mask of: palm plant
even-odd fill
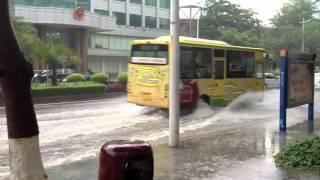
[[[76,53],[74,50],[70,49],[64,41],[56,38],[49,37],[48,42],[43,44],[43,41],[39,47],[34,49],[33,52],[34,59],[36,59],[41,62],[49,65],[49,66],[52,71],[52,76],[51,81],[53,86],[57,86],[57,69],[58,65],[64,64],[65,65],[75,65],[79,64],[80,60],[80,58]]]
[[[37,31],[35,27],[30,23],[23,21],[23,18],[21,17],[14,17],[12,20],[12,24],[14,28],[16,36],[23,51],[25,56],[26,56],[28,61],[32,60],[33,53],[33,49],[38,48],[40,44],[41,41],[37,34]]]

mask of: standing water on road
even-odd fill
[[[168,136],[168,120],[166,115],[163,111],[151,108],[137,106],[126,102],[125,98],[118,98],[98,101],[94,101],[75,103],[68,103],[41,105],[35,105],[40,129],[40,139],[42,156],[46,168],[55,167],[89,159],[98,156],[100,146],[106,142],[115,139],[140,139],[148,141],[154,144],[159,144],[163,143],[164,138]],[[190,114],[185,115],[181,117],[181,126],[180,130],[182,139],[188,139],[189,136],[200,137],[207,133],[214,133],[234,128],[240,130],[246,127],[253,125],[260,128],[266,128],[271,132],[277,131],[278,125],[278,120],[279,94],[278,90],[265,91],[263,102],[253,102],[260,94],[250,93],[242,96],[226,107],[222,108],[212,108],[201,102],[196,110]],[[5,117],[1,113],[0,138],[0,177],[5,177],[8,173],[8,149],[6,132]],[[288,115],[288,126],[292,126],[305,120],[306,116],[306,106],[289,110]],[[316,101],[319,95],[316,94]]]

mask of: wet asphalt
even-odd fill
[[[288,110],[288,130],[286,134],[280,134],[278,130],[278,111],[279,103],[278,90],[272,90],[265,93],[263,102],[259,103],[250,102],[257,94],[251,94],[241,97],[230,105],[223,108],[211,108],[201,102],[199,108],[193,112],[185,113],[180,120],[180,129],[181,139],[179,148],[169,148],[167,144],[168,138],[168,125],[167,112],[155,109],[136,106],[127,103],[125,97],[120,97],[98,101],[45,105],[35,106],[39,122],[42,157],[50,179],[62,180],[66,179],[97,180],[99,150],[102,144],[114,139],[138,139],[148,141],[153,147],[155,167],[155,180],[209,180],[213,179],[222,180],[280,180],[284,179],[305,180],[320,180],[320,172],[306,172],[284,169],[276,167],[273,161],[273,157],[282,147],[296,139],[304,137],[310,134],[320,134],[320,105],[315,104],[315,119],[312,133],[307,122],[307,108],[304,106]],[[1,124],[0,129],[0,173],[4,179],[8,171],[8,164],[5,125],[5,118],[0,115]],[[316,103],[320,94],[316,93]]]

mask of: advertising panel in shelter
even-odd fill
[[[287,103],[289,108],[298,106],[306,104],[313,103],[314,95],[314,67],[315,55],[311,54],[297,54],[295,55],[289,55],[288,66],[288,101]]]

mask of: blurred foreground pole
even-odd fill
[[[8,0],[0,0],[0,21],[2,24],[0,27],[0,86],[2,91],[5,104],[7,123],[8,135],[10,171],[10,180],[43,180],[48,179],[42,163],[39,145],[39,136],[38,126],[31,97],[31,80],[33,76],[33,72],[32,65],[26,61],[24,56],[21,51],[12,29],[9,14],[9,7]]]
[[[170,44],[170,81],[169,107],[169,147],[179,147],[179,128],[180,108],[180,87],[179,89],[180,83],[180,58],[179,53],[180,55],[179,43],[178,28],[179,6],[179,0],[171,0],[170,21],[170,35],[171,39]]]
[[[288,51],[285,49],[280,49],[280,111],[279,116],[280,114],[279,122],[280,132],[286,132],[287,124],[286,126],[287,118],[287,107],[288,93],[287,95],[288,89]]]

